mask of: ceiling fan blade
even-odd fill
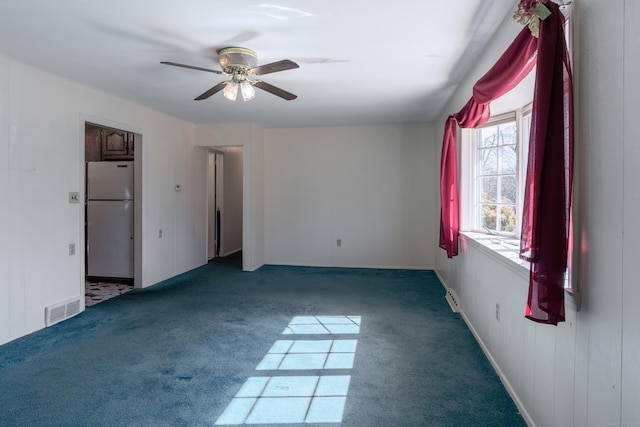
[[[224,81],[219,83],[199,96],[194,99],[195,100],[203,100],[208,98],[212,95],[218,92],[224,88],[228,82]]]
[[[290,60],[285,59],[287,60],[283,60],[267,64],[258,66],[250,69],[248,73],[255,75],[263,75],[275,72],[277,72],[296,68],[300,68],[298,64]]]
[[[224,74],[222,71],[211,69],[194,66],[188,65],[172,62],[164,61],[159,62],[162,64],[180,67],[197,70],[209,72],[217,74]]]
[[[292,59],[296,60],[294,61],[310,64],[345,63],[352,61],[348,59],[337,59],[322,57],[297,57]]]
[[[282,89],[260,80],[251,81],[251,84],[263,90],[273,94],[282,98],[286,100],[293,100],[297,98],[297,95],[293,94]]]

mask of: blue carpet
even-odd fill
[[[232,255],[146,289],[136,290],[92,307],[73,318],[0,347],[0,426],[212,426],[248,378],[265,374],[255,369],[276,340],[293,339],[281,334],[294,316],[317,315],[361,315],[360,334],[333,337],[358,340],[353,368],[332,370],[331,375],[351,375],[342,424],[317,424],[324,426],[525,426],[522,417],[460,316],[451,312],[445,300],[443,288],[432,271],[319,268],[266,266],[253,273],[240,271],[240,257]],[[319,339],[315,335],[298,335],[294,339]],[[304,375],[326,375],[320,371],[305,371]]]

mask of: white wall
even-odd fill
[[[84,257],[83,204],[68,204],[68,192],[79,191],[83,200],[84,184],[84,120],[89,117],[94,121],[143,134],[142,175],[142,205],[142,277],[136,280],[143,287],[191,269],[206,262],[204,227],[205,223],[206,159],[202,149],[193,147],[194,125],[152,111],[46,73],[4,57],[0,58],[0,212],[0,344],[44,327],[44,307],[71,298],[80,298],[84,303]],[[69,243],[76,243],[76,255],[68,255]],[[182,192],[174,192],[174,184],[182,184]],[[163,228],[163,239],[158,238],[159,228]]]
[[[640,424],[640,407],[637,396],[640,396],[640,365],[638,361],[640,350],[640,287],[639,285],[640,269],[638,239],[640,235],[640,222],[637,214],[640,210],[640,195],[637,184],[640,180],[640,143],[638,142],[637,113],[640,109],[638,97],[640,93],[640,82],[637,77],[640,73],[640,61],[637,54],[640,50],[640,1],[625,0],[622,14],[625,23],[623,37],[625,45],[623,53],[623,67],[624,82],[622,103],[623,115],[623,131],[622,140],[624,144],[622,159],[624,190],[622,206],[623,214],[623,224],[617,224],[616,232],[622,235],[622,257],[623,270],[621,295],[612,297],[620,308],[622,328],[621,389],[621,424]],[[605,137],[601,142],[605,147],[610,139]],[[619,9],[614,19],[621,20]],[[597,19],[597,12],[592,19],[587,25]],[[609,127],[606,123],[600,123],[605,129]],[[598,159],[595,155],[592,159],[595,163]],[[608,282],[600,282],[601,288]],[[597,198],[591,202],[597,203]]]
[[[265,264],[265,190],[264,183],[265,175],[264,158],[265,154],[263,129],[258,125],[252,124],[250,128],[250,135],[249,147],[245,147],[244,155],[244,182],[251,181],[251,186],[245,185],[243,204],[244,213],[249,216],[244,221],[250,224],[248,233],[243,230],[243,248],[249,248],[243,251],[243,260],[248,257],[247,264],[252,269],[256,269]]]
[[[434,217],[433,194],[436,177],[433,132],[431,125],[375,126],[265,130],[265,261],[269,264],[332,266],[428,268],[433,266]],[[339,238],[342,246],[336,246]]]
[[[567,321],[556,327],[537,324],[523,318],[526,301],[527,277],[493,258],[471,244],[463,244],[460,256],[450,261],[440,249],[436,255],[436,268],[445,283],[459,293],[465,318],[487,351],[532,425],[545,426],[595,426],[640,424],[640,366],[637,362],[640,346],[640,289],[637,284],[640,271],[638,240],[640,229],[636,214],[640,206],[637,184],[640,180],[640,145],[637,141],[636,116],[640,106],[637,95],[640,91],[636,76],[640,74],[640,61],[637,54],[640,47],[640,5],[634,0],[607,2],[592,0],[575,1],[574,21],[575,25],[576,149],[576,174],[577,194],[575,206],[578,219],[579,276],[578,281],[583,300],[582,309],[578,312],[568,304]],[[468,80],[458,91],[445,111],[446,115],[458,111],[471,95],[471,86],[503,52],[521,27],[508,20]],[[437,131],[440,142],[445,117],[443,113]],[[500,321],[495,318],[495,303],[501,304]]]

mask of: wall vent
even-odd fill
[[[65,301],[46,307],[45,308],[45,322],[46,326],[50,326],[74,316],[80,312],[81,302],[79,298],[76,298]]]
[[[461,306],[460,301],[456,293],[450,288],[448,288],[445,297],[452,311],[456,313],[460,312]]]

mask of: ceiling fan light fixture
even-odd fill
[[[255,98],[255,90],[249,81],[246,80],[240,84],[240,86],[242,97],[244,101],[247,101],[251,100]]]
[[[229,47],[218,50],[218,61],[223,70],[213,69],[166,61],[161,61],[162,64],[208,72],[231,77],[229,81],[221,81],[194,99],[196,101],[202,101],[217,93],[222,91],[225,98],[231,101],[236,101],[239,88],[244,101],[252,100],[255,96],[254,85],[258,88],[288,101],[296,99],[296,95],[261,80],[248,80],[248,77],[262,75],[299,68],[298,64],[290,60],[286,59],[266,64],[258,65],[257,56],[255,52],[249,49],[240,47]]]
[[[232,80],[226,84],[226,85],[223,92],[224,97],[231,101],[235,101],[237,97],[238,87],[238,83]]]

